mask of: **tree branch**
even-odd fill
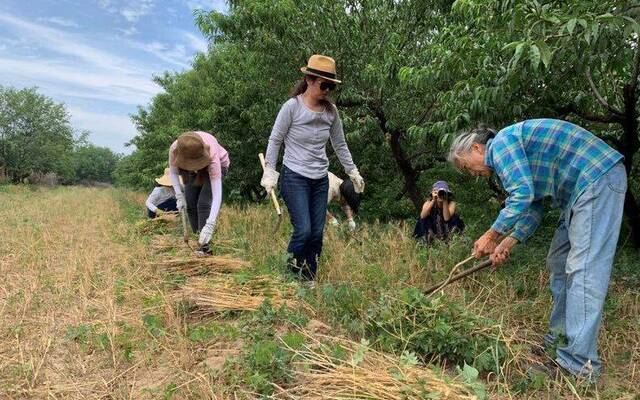
[[[622,123],[623,119],[619,116],[614,114],[607,114],[603,115],[593,114],[579,110],[577,108],[575,104],[570,104],[566,106],[554,106],[553,109],[560,114],[566,114],[570,113],[575,115],[581,118],[591,122],[604,123]]]
[[[623,112],[610,105],[609,104],[600,93],[597,88],[592,78],[590,68],[587,66],[585,73],[591,89],[598,102],[605,108],[612,113],[618,115],[623,116],[624,114]]]
[[[638,80],[640,72],[640,35],[639,35],[636,42],[636,49],[634,57],[634,61],[630,84],[632,93],[635,93],[638,84]]]

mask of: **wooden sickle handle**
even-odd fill
[[[278,215],[279,216],[283,215],[277,198],[274,189],[269,192],[270,197]],[[261,165],[263,170],[264,171],[266,167],[265,159],[263,153],[259,153],[258,156]]]

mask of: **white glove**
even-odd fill
[[[334,217],[330,220],[330,224],[334,226],[339,226],[339,224],[338,220]]]
[[[352,169],[348,174],[354,186],[354,189],[356,193],[361,193],[363,192],[365,187],[365,183],[357,168]]]
[[[186,207],[186,203],[184,193],[182,192],[178,193],[176,193],[176,202],[177,208],[179,212],[183,212]]]
[[[268,194],[276,188],[279,176],[279,173],[272,168],[268,165],[265,165],[261,182],[261,186],[264,187]]]
[[[354,220],[353,219],[349,219],[351,220],[348,220],[348,229],[352,231],[356,229],[356,224]]]
[[[201,229],[198,242],[200,245],[204,245],[208,244],[211,240],[215,227],[215,222],[211,221],[207,221],[203,228]]]

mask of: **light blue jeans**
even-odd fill
[[[597,352],[597,342],[599,329],[622,219],[624,199],[627,188],[627,178],[623,163],[618,163],[604,175],[585,189],[570,210],[565,210],[555,234],[546,260],[550,270],[550,283],[553,300],[553,305],[550,318],[550,331],[545,337],[545,343],[550,344],[556,341],[558,332],[565,335],[567,340],[566,345],[558,347],[556,362],[565,369],[577,376],[595,378],[600,374],[601,366]]]

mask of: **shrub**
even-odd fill
[[[506,346],[500,335],[497,323],[475,314],[458,304],[443,297],[427,297],[417,288],[408,288],[400,291],[397,296],[385,295],[368,310],[367,332],[384,350],[397,352],[410,351],[414,352],[426,362],[433,358],[445,360],[456,365],[472,364],[479,372],[497,372],[507,356]]]

